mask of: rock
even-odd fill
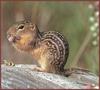
[[[2,89],[85,89],[98,88],[99,84],[99,77],[94,74],[86,73],[81,74],[79,73],[75,73],[74,75],[74,72],[71,76],[67,77],[55,74],[43,72],[40,72],[32,70],[35,66],[36,65],[29,65],[17,64],[19,65],[11,66],[1,65],[1,85]]]

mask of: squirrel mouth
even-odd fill
[[[14,43],[18,40],[22,39],[18,36],[10,36],[8,39],[9,42]]]

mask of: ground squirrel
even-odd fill
[[[60,74],[64,73],[64,66],[66,63],[69,53],[69,46],[67,40],[59,33],[54,31],[40,32],[37,26],[31,22],[29,21],[22,21],[20,22],[19,22],[10,27],[7,33],[7,38],[12,45],[18,50],[22,52],[27,52],[31,54],[33,56],[34,60],[36,60],[40,66],[40,67],[37,68],[37,70],[46,72]]]

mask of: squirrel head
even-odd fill
[[[20,21],[22,22],[17,22],[17,23],[10,27],[7,33],[7,38],[10,43],[18,50],[23,51],[27,51],[32,50],[35,46],[36,42],[39,37],[39,31],[36,25],[29,21]]]

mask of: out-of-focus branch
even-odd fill
[[[89,31],[87,35],[86,35],[84,40],[83,43],[82,43],[80,48],[73,61],[72,64],[73,67],[76,66],[77,63],[80,58],[83,54],[87,46],[91,39],[92,35],[93,34]]]

